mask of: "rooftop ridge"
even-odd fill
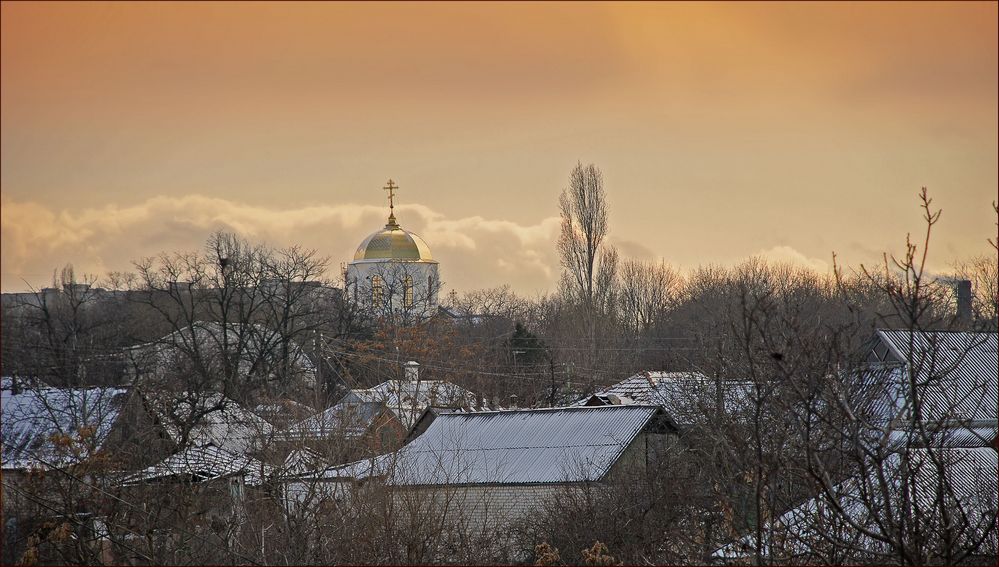
[[[437,418],[455,416],[469,416],[486,414],[543,412],[548,411],[569,411],[619,409],[623,408],[640,409],[659,409],[660,405],[647,403],[637,404],[602,406],[566,406],[539,408],[517,408],[488,410],[461,412],[452,412],[440,414]]]

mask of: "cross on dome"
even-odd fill
[[[387,191],[390,205],[390,213],[387,226],[398,226],[398,225],[394,216],[394,200],[395,190],[399,188],[392,179],[389,179],[386,186],[382,188]]]

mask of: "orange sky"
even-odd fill
[[[341,261],[383,220],[381,187],[389,176],[401,184],[399,221],[427,238],[448,284],[461,290],[507,283],[525,293],[549,289],[559,269],[553,251],[558,193],[577,159],[603,168],[610,203],[612,240],[626,256],[662,257],[685,268],[762,254],[825,268],[834,249],[846,263],[870,262],[883,250],[899,250],[907,231],[920,229],[915,193],[925,184],[944,211],[933,253],[935,267],[990,250],[984,239],[996,233],[989,203],[997,197],[997,3],[692,4],[500,3],[481,4],[2,3],[2,157],[2,288],[7,291],[45,284],[53,268],[72,261],[82,271],[125,269],[129,260],[165,249],[196,248],[213,228],[228,227],[276,245],[301,243]]]

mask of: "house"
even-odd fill
[[[637,404],[661,406],[678,424],[692,424],[701,416],[713,416],[720,403],[725,413],[735,413],[752,406],[754,387],[752,382],[712,379],[698,372],[679,372],[643,371],[575,402],[574,406],[628,405]]]
[[[285,489],[292,509],[296,502],[310,502],[319,497],[347,499],[356,485],[377,482],[393,489],[393,497],[433,505],[440,498],[446,498],[452,519],[463,524],[496,528],[515,521],[540,508],[557,491],[606,480],[626,469],[646,466],[652,454],[667,451],[676,428],[659,407],[643,405],[555,408],[500,411],[439,413],[424,432],[396,452],[345,465],[315,471],[286,480]]]
[[[273,437],[274,427],[264,419],[244,408],[235,401],[219,393],[167,392],[143,393],[143,405],[173,444],[176,450],[191,446],[213,445],[235,454],[249,454],[262,451]]]
[[[22,507],[21,497],[33,498],[48,497],[48,487],[32,488],[32,494],[22,494],[23,483],[32,470],[68,469],[84,463],[111,470],[122,466],[134,441],[128,418],[124,418],[132,401],[128,391],[118,388],[91,388],[69,389],[45,387],[26,389],[14,389],[12,380],[4,377],[0,407],[0,462],[2,466],[4,515],[9,517]],[[165,452],[166,448],[150,442],[145,449],[153,458]]]
[[[319,413],[293,424],[275,436],[280,442],[298,448],[306,447],[339,463],[393,450],[399,446],[407,431],[395,412],[391,411],[384,401],[342,401]]]
[[[11,378],[3,378],[0,406],[0,455],[2,490],[4,545],[2,562],[17,562],[26,548],[28,535],[40,533],[70,521],[77,536],[89,546],[102,546],[106,541],[100,534],[106,533],[99,507],[66,491],[66,480],[82,476],[85,483],[92,479],[106,477],[123,468],[138,466],[167,454],[170,447],[157,437],[143,435],[143,413],[132,392],[119,388],[98,387],[88,388],[17,387]],[[63,471],[59,474],[35,475],[32,471],[54,471]]]
[[[406,430],[411,428],[426,408],[431,406],[461,408],[474,407],[478,402],[474,393],[453,383],[439,380],[419,380],[418,375],[418,363],[411,361],[405,364],[406,380],[389,380],[368,389],[351,389],[340,402],[343,403],[381,402],[396,415]]]
[[[190,446],[147,468],[123,476],[120,481],[124,484],[176,482],[185,483],[202,482],[225,478],[236,479],[241,486],[260,486],[270,474],[272,467],[247,455],[232,452],[211,443]]]
[[[154,528],[161,534],[203,533],[209,530],[221,535],[237,533],[246,522],[248,508],[266,503],[267,481],[273,476],[274,468],[246,454],[235,453],[209,443],[188,446],[160,462],[139,471],[123,474],[119,479],[126,500],[136,502],[158,502],[155,511],[131,507],[126,509],[120,525],[129,533],[147,533]]]
[[[263,401],[252,408],[252,412],[277,428],[284,429],[293,423],[300,421],[316,412],[313,408],[305,404],[286,398],[279,398]]]
[[[232,532],[244,524],[248,505],[266,502],[266,482],[274,475],[274,467],[265,461],[273,434],[273,425],[219,393],[196,394],[188,392],[163,393],[144,396],[144,407],[174,448],[171,454],[145,468],[121,473],[118,478],[127,500],[138,502],[159,502],[154,515],[145,510],[128,510],[125,525],[130,532],[143,533],[155,526],[169,526],[168,533],[207,529]]]
[[[838,401],[867,428],[854,442],[862,458],[853,463],[852,474],[816,485],[816,493],[766,525],[760,545],[755,535],[748,535],[716,551],[715,558],[735,563],[749,560],[759,546],[770,562],[836,561],[842,563],[876,563],[898,559],[893,544],[925,540],[919,556],[932,558],[939,548],[941,561],[947,558],[942,545],[975,551],[963,561],[994,564],[999,553],[995,522],[999,505],[997,493],[997,410],[999,363],[997,333],[878,330],[872,339],[866,365],[843,376],[848,386]],[[898,519],[919,517],[915,523],[905,524]]]
[[[872,410],[896,444],[914,441],[910,427],[914,418],[915,402],[911,394],[910,379],[918,385],[919,417],[923,430],[931,434],[931,443],[973,447],[986,445],[997,436],[999,388],[997,381],[997,337],[997,333],[949,332],[925,332],[881,329],[877,331],[872,341],[863,381],[872,391]]]
[[[942,522],[941,510],[949,510],[956,518],[949,527],[954,547],[980,548],[965,564],[995,564],[997,545],[997,471],[999,467],[999,454],[991,447],[955,448],[934,449],[917,448],[905,453],[893,453],[881,462],[869,462],[863,471],[843,482],[833,485],[828,493],[811,498],[781,515],[765,529],[762,548],[766,561],[777,563],[817,563],[822,562],[883,564],[897,558],[897,552],[884,542],[904,538],[916,543],[913,531],[920,530],[930,546],[942,544],[947,527]],[[757,547],[755,535],[748,535],[714,552],[714,558],[720,561],[741,563],[751,560]],[[918,511],[920,525],[906,527],[902,519],[901,510]]]
[[[8,473],[36,468],[67,467],[97,456],[109,459],[108,466],[121,470],[154,462],[187,446],[202,446],[211,444],[238,454],[250,453],[261,450],[274,429],[267,421],[244,409],[235,402],[217,393],[204,394],[159,392],[152,394],[118,388],[96,388],[64,389],[47,387],[13,390],[9,379],[4,379],[0,409],[0,433],[3,469]]]
[[[0,408],[0,439],[2,443],[2,466],[5,472],[35,468],[55,468],[79,463],[95,455],[105,446],[129,398],[128,391],[118,388],[96,388],[66,389],[46,387],[14,390],[11,378],[4,378]]]
[[[176,444],[156,416],[150,414],[135,390],[107,387],[81,388],[61,388],[43,387],[13,389],[11,380],[5,378],[0,401],[0,444],[2,448],[2,466],[6,483],[13,483],[28,471],[35,469],[67,468],[86,462],[108,470],[123,470],[145,466],[162,458],[176,449]]]

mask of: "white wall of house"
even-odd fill
[[[398,488],[393,491],[396,508],[408,514],[426,515],[430,518],[446,512],[445,522],[471,532],[499,530],[510,524],[542,510],[546,502],[560,490],[566,490],[569,485],[559,484],[520,485],[510,484],[493,484],[489,485],[468,485]]]

